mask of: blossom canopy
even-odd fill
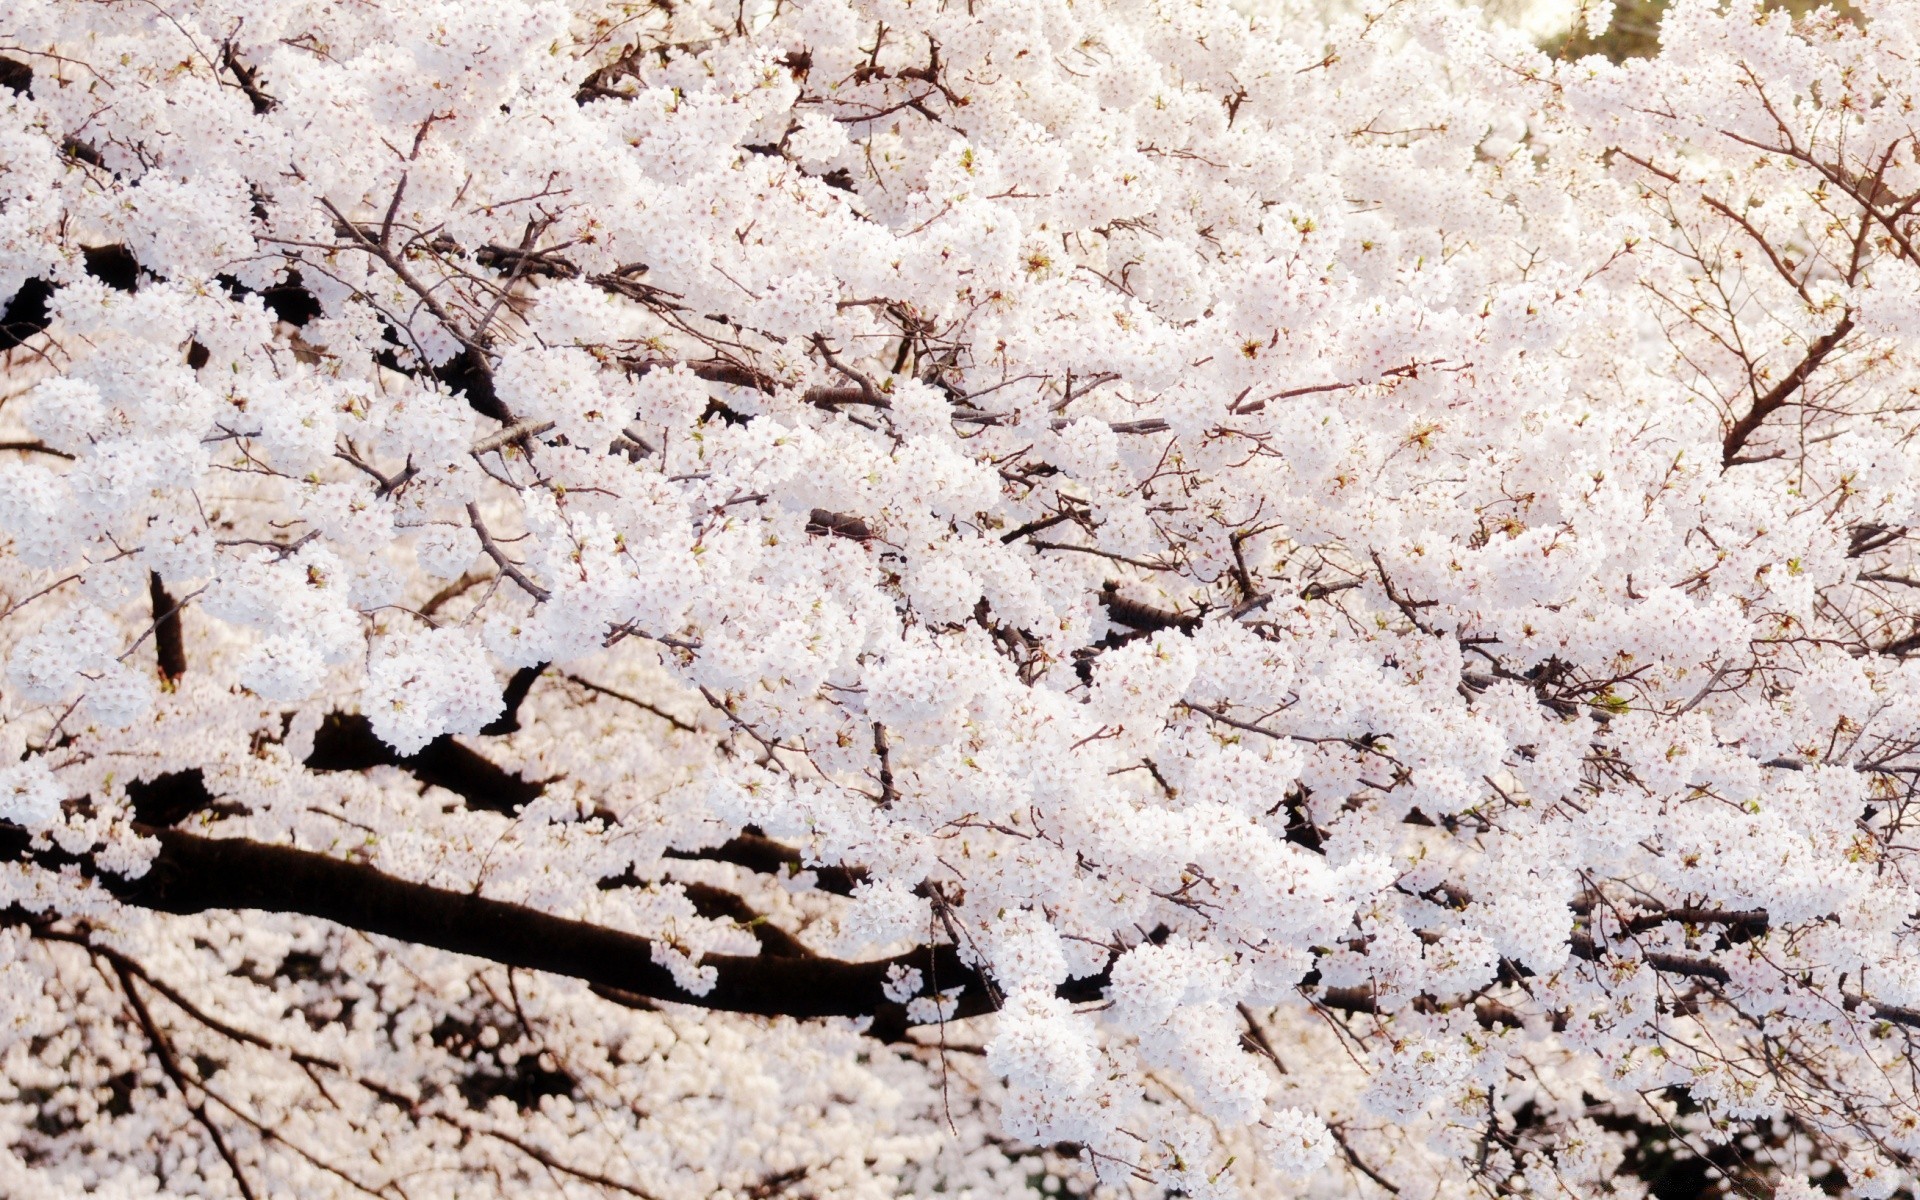
[[[0,1193],[38,1200],[155,1197],[1199,1197],[1885,1197],[1912,1186],[1920,1139],[1920,809],[1920,2],[1873,0],[1802,14],[1676,0],[1653,55],[1613,62],[1456,0],[419,0],[10,0],[0,28]],[[1603,34],[1611,3],[1561,15]]]

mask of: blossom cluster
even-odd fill
[[[1892,1196],[1920,1153],[1920,866],[1906,822],[1920,768],[1920,455],[1909,398],[1920,388],[1920,6],[1882,0],[1806,15],[1675,0],[1650,59],[1556,58],[1542,20],[1605,29],[1611,4],[1515,23],[1450,0],[1368,3],[443,0],[403,5],[14,2],[0,32],[0,1106],[0,1192],[33,1195],[977,1195],[1644,1195],[1631,1171],[1665,1154],[1788,1195]],[[394,898],[432,890],[643,938],[663,995],[489,961],[485,928],[407,945]],[[263,883],[168,908],[169,848],[189,836],[363,871],[365,929],[270,906]],[[845,1012],[741,997],[725,972],[787,958],[889,966]]]

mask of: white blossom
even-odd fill
[[[0,1194],[30,1196],[774,1197],[1102,1196],[1636,1195],[1711,1163],[1754,1194],[1893,1196],[1920,1147],[1920,894],[1910,800],[1920,772],[1920,246],[1919,5],[1666,4],[1655,49],[1609,0],[989,0],[940,6],[879,0],[439,0],[387,5],[12,2],[0,42]]]
[[[449,733],[475,733],[502,710],[498,685],[475,639],[460,630],[442,629],[422,633],[408,632],[383,640],[374,647],[364,703],[375,732],[402,754],[412,754],[434,738]]]
[[[0,819],[30,829],[38,829],[59,821],[61,814],[61,802],[66,796],[65,790],[51,772],[44,758],[35,757],[0,768]]]

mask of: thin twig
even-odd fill
[[[493,539],[480,514],[477,503],[469,502],[465,507],[471,523],[480,541],[483,552],[496,563],[502,573],[517,584],[529,595],[539,602],[544,602],[551,598],[551,592],[532,581],[519,566],[504,553]]]
[[[181,1096],[183,1102],[196,1120],[207,1132],[212,1143],[232,1174],[245,1200],[257,1200],[254,1192],[225,1138],[206,1113],[204,1102],[192,1099],[189,1085],[170,1045],[154,1021],[146,1003],[139,995],[132,976],[121,962],[113,961],[112,965],[123,990],[165,1073]]]

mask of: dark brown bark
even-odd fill
[[[414,755],[401,755],[375,735],[365,715],[329,713],[316,734],[314,748],[304,764],[314,771],[358,771],[377,766],[393,766],[408,771],[423,783],[441,787],[461,797],[468,807],[510,815],[542,794],[544,783],[527,780],[500,767],[448,735],[439,736]]]
[[[1650,968],[1663,973],[1709,979],[1722,983],[1730,982],[1731,976],[1725,968],[1709,959],[1658,952],[1646,952],[1641,958]],[[1607,955],[1588,934],[1576,933],[1571,937],[1571,952],[1574,957],[1593,962],[1602,961]]]
[[[811,510],[806,527],[807,533],[835,535],[862,542],[869,540],[872,536],[871,528],[861,518],[817,508]]]
[[[703,860],[729,863],[763,874],[786,878],[808,869],[815,871],[817,887],[822,891],[843,896],[851,895],[855,885],[867,879],[865,870],[840,866],[804,867],[799,851],[757,833],[745,832],[716,847],[694,851],[668,849],[664,856],[670,858]]]
[[[655,963],[648,939],[512,904],[398,879],[365,865],[302,850],[238,839],[210,838],[175,829],[136,825],[136,831],[160,841],[159,855],[138,881],[96,871],[98,881],[126,903],[162,912],[186,915],[215,910],[249,910],[310,916],[369,933],[518,967],[576,978],[619,993],[731,1012],[802,1019],[873,1017],[872,1035],[897,1041],[909,1027],[904,1007],[887,999],[883,991],[890,966],[915,967],[944,989],[964,985],[954,1020],[990,1011],[990,996],[977,970],[962,963],[952,946],[922,947],[893,958],[863,963],[817,957],[709,956],[702,961],[717,971],[715,987],[700,997],[684,991],[666,968]],[[24,832],[0,823],[0,861],[31,857],[50,867],[82,861],[55,851],[32,852]],[[1061,995],[1076,1001],[1097,999],[1106,982],[1102,977],[1068,984]]]
[[[181,612],[181,604],[170,595],[157,572],[150,572],[150,599],[154,620],[154,638],[159,669],[168,680],[178,680],[187,670]]]
[[[814,952],[792,934],[754,910],[739,896],[720,888],[696,882],[675,881],[701,917],[709,919],[729,919],[749,931],[760,944],[762,953],[773,957],[814,957]],[[626,887],[644,887],[651,883],[630,870],[622,875],[600,880],[598,885],[603,891]]]
[[[196,813],[212,808],[216,800],[206,788],[203,770],[197,769],[165,774],[150,780],[128,782],[126,791],[137,821],[150,827],[164,827],[176,825]]]
[[[1115,623],[1140,632],[1154,632],[1170,628],[1190,633],[1201,625],[1201,616],[1166,611],[1120,596],[1116,583],[1108,582],[1101,592],[1101,598],[1110,619]]]
[[[503,708],[502,713],[480,731],[482,735],[497,736],[518,732],[520,728],[518,713],[521,705],[549,664],[539,663],[518,669],[510,679],[503,693]]]
[[[230,42],[222,50],[222,64],[235,78],[249,99],[255,114],[262,115],[271,111],[277,106],[277,100],[265,92],[261,85],[257,71],[238,58]]]
[[[26,95],[30,90],[34,75],[32,68],[27,64],[10,58],[0,57],[0,87],[17,94]]]
[[[523,780],[449,738],[438,739],[415,756],[401,756],[373,736],[363,716],[335,713],[326,717],[306,766],[313,770],[360,770],[383,764],[405,769],[422,782],[442,786],[462,797],[469,807],[511,815],[520,805],[539,795],[543,785]],[[867,875],[860,867],[832,866],[806,867],[798,851],[750,829],[718,846],[699,850],[669,849],[664,857],[730,863],[759,873],[789,878],[805,870],[813,870],[819,890],[847,897]],[[214,809],[218,799],[207,790],[202,770],[193,769],[130,782],[127,789],[139,823],[154,826],[176,825],[195,813]]]
[[[394,878],[369,866],[284,846],[200,835],[137,823],[134,830],[161,843],[148,872],[136,881],[99,871],[83,858],[54,849],[34,850],[25,831],[0,821],[0,862],[29,859],[50,870],[77,865],[124,902],[156,911],[187,915],[216,910],[247,910],[306,915],[358,930],[512,966],[577,978],[631,1006],[655,1000],[760,1016],[872,1018],[871,1035],[898,1041],[910,1027],[904,1007],[884,997],[890,967],[917,967],[931,986],[964,988],[952,1020],[992,1012],[995,993],[977,970],[962,963],[953,946],[923,946],[889,959],[860,962],[815,957],[795,942],[786,955],[708,956],[701,962],[716,969],[715,987],[698,997],[680,988],[669,971],[652,960],[653,944],[645,938],[507,903]],[[1643,956],[1649,967],[1666,974],[1727,983],[1727,970],[1709,959],[1655,952]],[[1847,1009],[1865,1008],[1877,1019],[1920,1028],[1920,1012],[1848,996]],[[1354,1012],[1373,1011],[1372,997],[1357,989],[1330,989],[1320,1003]],[[1065,984],[1058,994],[1073,1002],[1100,1000],[1108,981],[1104,974]],[[1573,956],[1595,963],[1607,956],[1586,934],[1572,936]],[[1476,1014],[1483,1024],[1505,1024],[1514,1019],[1501,1005]],[[724,904],[718,889],[699,889],[708,906]]]

